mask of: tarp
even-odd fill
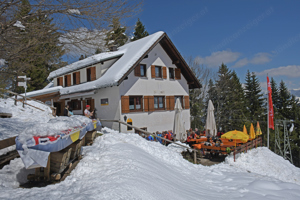
[[[184,123],[182,117],[182,107],[179,99],[177,98],[175,105],[175,114],[174,121],[173,132],[175,135],[175,139],[178,141],[185,142],[187,138],[187,135],[185,130]]]
[[[16,144],[16,148],[24,164],[26,169],[41,167],[46,167],[48,159],[49,152],[55,152],[60,151],[79,139],[82,139],[88,131],[91,131],[102,125],[101,124],[100,121],[95,120],[88,124],[83,123],[82,126],[74,127],[71,129],[64,130],[59,134],[52,136],[48,136],[44,137],[34,136],[30,139],[26,141],[26,144],[22,144],[17,136],[15,140]]]
[[[214,108],[213,104],[211,100],[209,100],[208,105],[207,112],[207,116],[205,128],[206,136],[216,136],[217,132],[216,124],[214,114]]]

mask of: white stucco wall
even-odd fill
[[[159,43],[148,55],[148,58],[144,59],[140,64],[146,64],[147,72],[147,77],[143,78],[134,76],[134,71],[130,73],[127,80],[124,80],[119,87],[120,89],[120,96],[124,95],[128,96],[132,95],[153,96],[174,96],[172,95],[181,96],[188,96],[188,85],[186,80],[181,74],[181,80],[169,80],[169,68],[176,68],[172,61],[160,45]],[[175,111],[165,111],[143,112],[134,112],[123,114],[121,114],[121,120],[126,115],[127,117],[132,119],[134,125],[138,127],[147,127],[147,130],[151,132],[157,131],[172,130],[173,128],[174,119]],[[166,66],[167,68],[167,79],[157,79],[151,78],[151,65]],[[186,129],[190,128],[190,109],[185,109],[182,114]],[[127,132],[126,126],[122,126],[122,132]]]

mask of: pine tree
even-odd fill
[[[248,69],[246,76],[245,91],[246,103],[248,112],[249,120],[253,123],[260,120],[265,121],[266,114],[265,105],[265,100],[263,97],[262,91],[258,80],[254,72],[252,75]]]
[[[291,97],[292,97],[284,82],[282,81],[280,82],[279,91],[279,103],[278,101],[279,107],[278,111],[280,115],[283,119],[290,119],[291,111],[292,102]]]
[[[241,130],[241,129],[246,122],[247,120],[246,113],[247,113],[245,105],[245,97],[244,90],[237,75],[235,71],[232,72],[231,87],[231,101],[229,101],[229,107],[231,108],[230,119],[230,129],[233,130]]]
[[[25,18],[21,23],[26,25],[26,29],[18,29],[19,34],[23,36],[21,40],[19,40],[19,45],[22,46],[28,45],[36,40],[35,36],[42,40],[23,54],[19,54],[14,60],[8,64],[12,66],[16,69],[17,73],[16,75],[25,75],[31,79],[28,83],[27,91],[37,90],[42,88],[47,85],[46,79],[50,72],[56,69],[60,66],[60,59],[64,52],[63,48],[60,44],[59,39],[61,35],[52,23],[53,19],[41,14],[41,15],[28,19]],[[27,15],[27,13],[31,11],[31,8],[28,0],[23,0],[21,6],[17,15]],[[23,92],[23,88],[19,87],[15,87],[15,91],[19,92]],[[19,68],[19,66],[27,66],[24,68]],[[32,55],[37,55],[36,57],[32,58],[31,54]]]
[[[230,126],[231,126],[229,119],[231,118],[229,116],[231,112],[230,104],[232,91],[231,93],[231,85],[232,73],[224,63],[221,63],[223,64],[219,67],[218,76],[218,80],[216,81],[217,101],[217,106],[215,107],[216,111],[216,124],[223,129],[222,130],[222,131],[226,131],[230,130]]]
[[[149,35],[149,34],[145,29],[145,27],[140,20],[139,18],[138,20],[135,27],[134,37],[130,40],[133,41],[140,39]]]
[[[106,44],[105,44],[107,48],[111,48],[109,47],[114,46],[119,47],[123,45],[127,42],[128,38],[126,34],[125,35],[126,27],[121,27],[121,26],[120,22],[118,18],[114,18],[112,24],[110,25],[111,29],[108,33],[106,39]]]

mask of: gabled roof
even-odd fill
[[[69,94],[71,93],[97,89],[112,86],[116,86],[121,84],[121,83],[128,75],[144,58],[159,42],[170,57],[175,65],[180,68],[183,75],[190,83],[189,84],[190,88],[200,88],[201,85],[195,76],[171,41],[168,37],[164,32],[160,31],[148,36],[130,43],[124,45],[119,47],[118,51],[102,53],[90,57],[80,61],[78,61],[67,66],[59,69],[50,73],[49,79],[77,70],[84,67],[98,63],[112,57],[120,57],[105,73],[104,75],[96,80],[78,85],[62,88],[60,92],[62,94]]]

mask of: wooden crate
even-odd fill
[[[72,148],[67,148],[57,152],[51,152],[50,155],[51,162],[50,165],[50,171],[52,172],[59,173],[63,172],[65,168],[69,165],[70,155],[71,157]]]
[[[73,160],[79,156],[82,144],[82,141],[78,140],[77,141],[73,143],[68,147],[72,148],[70,159]]]
[[[97,131],[88,131],[85,136],[85,138],[86,144],[91,143],[94,141]]]

